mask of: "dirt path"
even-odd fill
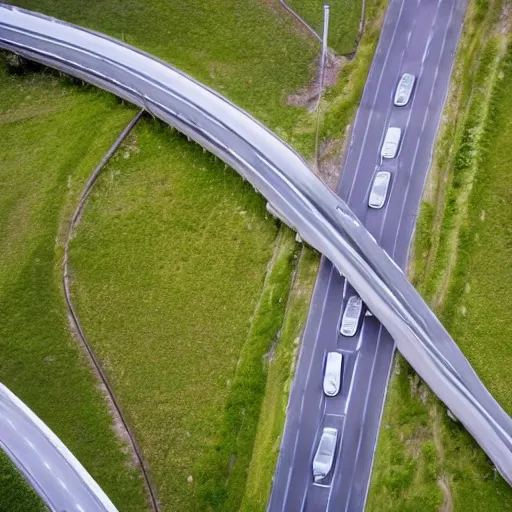
[[[453,512],[453,501],[448,481],[444,474],[439,477],[437,482],[443,493],[444,497],[443,503],[439,509],[439,512]]]

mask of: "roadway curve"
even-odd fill
[[[396,341],[398,349],[438,396],[460,420],[493,461],[506,480],[512,484],[512,421],[485,388],[455,343],[398,267],[362,225],[346,204],[313,174],[299,155],[255,120],[220,96],[169,65],[109,37],[27,11],[0,4],[0,47],[86,80],[140,106],[180,130],[233,167],[261,193],[288,224],[299,232],[302,239],[323,253],[350,282],[370,309],[379,319]],[[26,473],[30,458],[21,457],[15,461],[22,472]],[[59,485],[54,485],[50,490],[57,493]]]
[[[356,119],[338,193],[384,249],[404,271],[407,266],[409,246],[447,90],[456,47],[464,16],[466,0],[391,0],[383,25],[379,42]],[[321,264],[291,394],[285,429],[268,512],[307,510],[363,511],[365,505],[380,422],[395,346],[392,338],[375,317],[365,317],[359,332],[355,338],[345,338],[339,334],[340,316],[348,296],[354,292],[325,257]],[[404,129],[402,148],[396,160],[392,161],[392,184],[388,200],[382,210],[372,210],[367,207],[369,191],[375,171],[381,163],[379,155],[383,137],[389,124]],[[312,483],[310,464],[313,449],[317,446],[322,427],[331,423],[343,428],[343,435],[329,488]],[[342,351],[345,360],[343,386],[339,396],[326,399],[321,388],[324,355],[331,350]],[[407,107],[395,108],[392,101],[398,78],[404,72],[411,72],[419,78],[412,99]]]
[[[0,447],[14,463],[18,466],[34,489],[46,503],[52,511],[63,512],[117,512],[116,508],[97,484],[73,455],[49,428],[20,400],[0,382]]]

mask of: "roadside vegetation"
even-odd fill
[[[144,491],[138,472],[115,433],[111,416],[104,398],[82,352],[69,331],[61,288],[62,222],[68,215],[90,171],[133,114],[132,110],[121,106],[114,98],[93,89],[82,91],[53,76],[30,71],[20,76],[7,73],[3,60],[0,69],[0,222],[0,349],[0,380],[31,408],[68,446],[121,510],[139,512],[146,507]],[[35,511],[44,509],[3,455],[0,459],[0,511]]]
[[[248,468],[247,485],[241,510],[245,512],[265,511],[270,492],[272,476],[276,467],[285,420],[288,401],[302,334],[306,321],[319,263],[318,253],[304,245],[301,252],[295,273],[282,328],[278,339],[267,357],[268,375],[264,401],[262,405],[260,421],[250,464]]]
[[[0,489],[2,489],[2,495],[0,499],[0,510],[7,512],[23,512],[27,511],[40,512],[49,512],[43,502],[4,453],[0,451]]]
[[[74,296],[85,332],[103,364],[155,480],[162,510],[263,510],[270,489],[301,330],[305,321],[318,260],[316,252],[302,249],[300,259],[293,234],[268,216],[263,199],[229,169],[182,136],[152,119],[142,120],[98,181],[71,245],[70,256]],[[107,4],[81,3],[79,9],[75,0],[19,0],[14,3],[107,33],[164,59],[227,96],[261,120],[308,158],[313,154],[316,116],[300,105],[288,105],[290,96],[311,84],[320,46],[275,0],[268,3],[241,1],[162,3],[113,0]],[[62,205],[39,249],[52,254],[50,284],[38,281],[38,308],[23,320],[32,333],[38,323],[45,337],[51,332],[56,346],[80,353],[69,335],[59,280],[62,237],[83,183],[133,111],[88,87],[73,92],[83,100],[82,111],[63,115],[72,126],[53,123],[54,139],[33,137],[17,152],[31,155],[31,163],[17,162],[27,174],[33,167],[48,175],[48,159],[63,130],[83,143],[93,138],[98,149],[65,162],[78,174],[60,203],[52,196],[46,203],[34,196],[35,220]],[[111,466],[128,458],[113,434],[110,445],[102,440],[102,428],[111,435],[111,424],[100,392],[90,396],[92,406],[106,414],[101,423],[80,396],[54,423],[73,425],[76,410],[88,415],[101,449],[97,472],[84,454],[86,448],[67,440],[64,426],[57,432],[122,510],[144,510],[143,486],[135,469],[113,470]],[[324,111],[332,107],[329,130],[321,131],[324,142],[344,139],[345,127],[355,113],[376,43],[386,0],[374,0],[367,9],[367,28],[355,60],[345,62],[339,82],[326,96]],[[102,118],[88,102],[99,98],[112,108],[104,129],[90,130]],[[46,313],[41,295],[52,293],[55,326],[43,326]],[[25,99],[28,110],[34,98],[44,98],[47,85],[41,81]],[[84,375],[95,391],[95,379],[81,354],[79,370],[71,375]],[[36,392],[25,378],[14,389],[22,398]],[[49,378],[45,390],[48,402],[59,399]],[[60,173],[58,193],[63,194],[68,182]],[[102,471],[118,481],[115,493]],[[73,153],[64,143],[58,148],[62,157]],[[74,387],[61,384],[58,392],[72,392]],[[26,222],[23,206],[15,214]],[[25,245],[18,250],[26,256],[30,251]],[[64,87],[57,79],[49,77],[56,87]],[[23,293],[12,300],[26,302]],[[39,394],[28,405],[38,405]],[[62,410],[71,399],[61,399]],[[294,287],[288,296],[294,270]],[[70,364],[63,353],[62,364]]]
[[[512,331],[507,320],[512,302],[512,292],[507,284],[511,257],[510,228],[512,217],[512,198],[509,178],[512,167],[509,151],[512,129],[510,118],[512,114],[512,48],[510,44],[510,5],[496,0],[492,2],[474,1],[470,3],[446,109],[419,219],[410,271],[413,282],[437,313],[490,391],[510,415],[512,411],[512,395],[507,384],[512,356],[509,346]],[[512,493],[485,455],[461,425],[448,417],[446,407],[437,400],[403,359],[397,355],[386,402],[367,509],[382,511],[443,510],[500,511],[512,509]]]
[[[344,2],[333,2],[329,3],[330,7],[329,20],[328,45],[339,55],[349,55],[355,52],[358,40],[362,10],[362,0],[353,0]],[[320,0],[287,0],[286,4],[305,20],[315,31],[321,37],[323,37],[324,6],[327,2]]]
[[[319,109],[319,143],[316,166],[320,175],[328,185],[334,188],[337,181],[351,131],[352,125],[359,105],[378,41],[383,20],[389,0],[368,0],[365,4],[365,16],[364,29],[362,33],[355,52],[348,57],[337,57],[329,61],[328,75],[333,73],[339,65],[339,76],[332,86],[325,89]]]
[[[282,322],[294,263],[295,243],[293,232],[285,229],[278,231],[275,223],[266,218],[265,201],[250,185],[187,139],[154,121],[141,121],[99,180],[70,249],[78,311],[88,337],[106,366],[151,468],[164,510],[237,509],[245,486],[245,472],[251,456],[266,379],[265,356],[270,350]]]

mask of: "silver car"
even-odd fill
[[[350,337],[354,336],[356,334],[359,324],[361,316],[363,303],[361,297],[354,295],[349,298],[342,317],[340,332],[343,336]]]
[[[324,393],[328,396],[333,396],[337,395],[340,389],[341,379],[341,374],[343,355],[337,352],[328,352],[327,357],[324,375],[323,386]]]
[[[382,158],[389,159],[395,158],[398,152],[400,142],[401,138],[401,129],[397,127],[389,127],[386,133],[385,139],[381,150],[381,154]]]
[[[338,429],[326,427],[323,431],[316,453],[313,460],[313,476],[314,482],[318,483],[325,479],[329,474],[333,466],[335,452],[338,434]]]
[[[413,90],[415,82],[415,76],[408,73],[404,73],[401,78],[397,87],[395,94],[394,101],[394,105],[399,107],[407,105],[411,97]]]
[[[388,171],[378,171],[375,176],[370,194],[368,203],[369,207],[376,209],[382,208],[386,200],[391,177],[391,173]]]

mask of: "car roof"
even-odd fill
[[[387,170],[379,170],[375,175],[374,182],[376,178],[382,176],[387,176],[389,179],[391,176],[391,172]]]
[[[397,127],[393,127],[389,126],[387,130],[387,134],[397,134],[401,133],[401,128]]]

